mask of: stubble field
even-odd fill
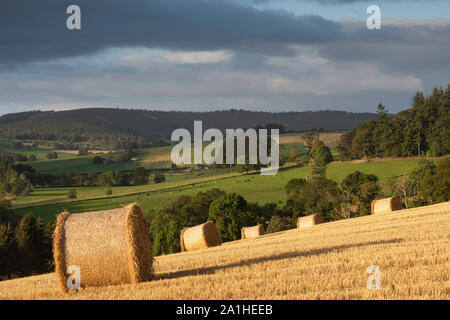
[[[437,205],[394,212],[394,213],[363,217],[323,224],[300,230],[295,229],[263,236],[257,239],[229,242],[217,247],[197,251],[174,254],[155,258],[155,280],[146,283],[82,289],[78,292],[60,293],[55,273],[0,282],[0,299],[450,299],[449,263],[450,253],[450,202]],[[371,264],[380,267],[381,288],[369,290],[366,286],[366,282],[370,275],[366,271]]]

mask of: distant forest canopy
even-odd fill
[[[125,146],[131,142],[158,141],[170,139],[172,131],[179,128],[185,128],[192,131],[194,120],[203,120],[203,130],[210,128],[216,128],[223,130],[230,128],[248,128],[278,124],[290,131],[304,131],[312,129],[321,129],[325,131],[345,131],[350,130],[365,121],[376,117],[376,113],[352,113],[341,111],[328,111],[286,112],[277,113],[248,111],[231,109],[222,111],[204,112],[153,111],[129,109],[92,108],[63,111],[36,111],[7,114],[0,117],[0,136],[11,139],[54,140],[68,143],[87,142],[91,144],[113,147],[120,147]]]
[[[450,83],[446,90],[439,88],[434,88],[430,96],[426,96],[421,92],[417,92],[411,102],[411,108],[403,111],[391,118],[386,116],[387,111],[382,104],[378,105],[378,118],[361,123],[352,134],[343,135],[340,147],[341,158],[349,157],[354,158],[392,157],[421,156],[440,156],[450,154]]]

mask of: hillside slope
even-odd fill
[[[54,274],[50,274],[0,282],[0,299],[450,299],[449,261],[450,255],[450,201],[437,205],[401,211],[395,213],[363,217],[323,224],[299,231],[295,229],[264,236],[258,239],[230,242],[218,247],[198,251],[162,256],[155,259],[156,280],[147,283],[83,289],[77,293],[61,294]],[[378,265],[381,271],[381,290],[368,290],[365,284],[369,276],[365,270],[372,265]]]
[[[101,108],[82,109],[53,112],[29,112],[4,115],[0,117],[0,134],[8,138],[29,139],[50,139],[57,136],[59,140],[82,140],[114,133],[124,136],[137,136],[148,139],[167,139],[174,129],[181,128],[192,129],[194,120],[203,120],[204,129],[211,128],[217,128],[223,130],[227,128],[246,128],[273,123],[281,124],[291,130],[302,131],[315,128],[322,128],[327,131],[350,130],[364,121],[375,118],[376,114],[368,113],[351,113],[340,111],[294,112],[273,113],[267,112],[255,112],[239,110],[233,110],[209,112],[197,112],[153,111]]]

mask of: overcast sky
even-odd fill
[[[373,1],[351,0],[20,0],[0,0],[0,114],[30,110],[60,110],[85,107],[113,107],[203,111],[234,108],[270,111],[337,109],[358,112],[375,111],[379,101],[393,113],[407,108],[413,94],[419,90],[429,92],[433,86],[446,86],[450,81],[450,12],[448,0],[385,0]],[[66,26],[66,9],[72,3],[81,7],[81,30],[68,30]],[[381,30],[368,30],[366,26],[366,8],[372,4],[381,6]]]

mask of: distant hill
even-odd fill
[[[283,112],[277,113],[234,110],[203,112],[152,111],[127,109],[91,108],[65,111],[49,111],[45,112],[37,111],[7,114],[0,117],[0,135],[7,138],[20,139],[31,139],[54,140],[72,142],[87,141],[125,139],[139,138],[145,140],[167,140],[174,129],[181,128],[192,130],[194,120],[203,120],[203,130],[210,128],[217,128],[221,130],[228,128],[247,128],[274,123],[283,125],[289,131],[303,131],[316,128],[326,131],[333,131],[350,130],[365,121],[376,118],[376,114],[370,113],[354,113],[339,111],[293,112]]]

